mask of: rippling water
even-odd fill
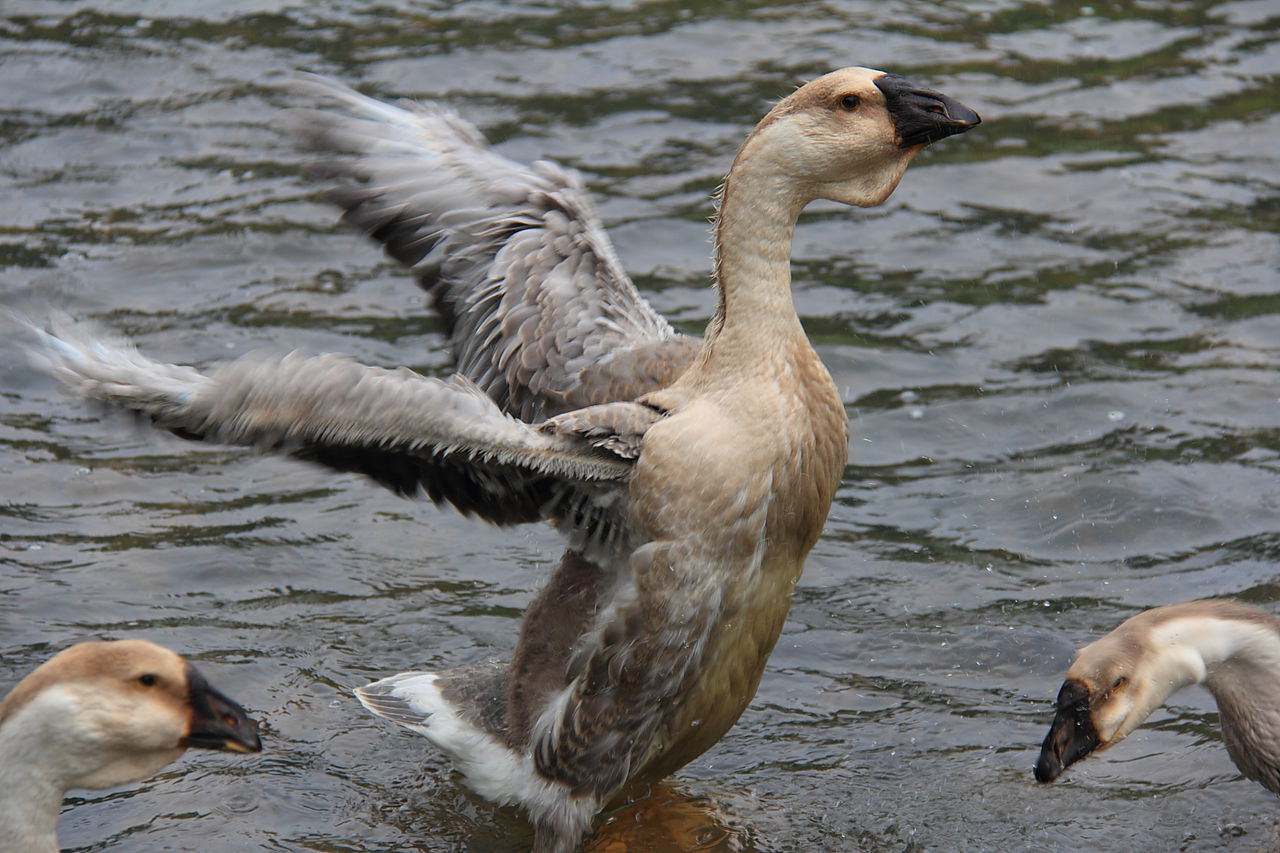
[[[795,301],[852,415],[851,465],[756,700],[733,731],[641,810],[618,816],[596,850],[653,850],[1257,850],[1280,842],[1276,798],[1238,776],[1222,748],[1211,698],[1189,690],[1119,747],[1038,788],[1029,773],[1071,650],[1143,606],[1227,593],[1280,612],[1280,387],[1279,8],[1275,2],[593,2],[224,2],[63,3],[19,0],[0,11],[1,303],[29,311],[58,306],[130,334],[152,355],[204,365],[254,349],[341,350],[368,362],[447,372],[439,326],[408,277],[361,239],[337,228],[271,124],[290,100],[275,84],[299,66],[332,75],[379,95],[439,98],[463,111],[515,158],[553,157],[584,172],[626,265],[658,308],[691,331],[709,317],[707,200],[751,124],[796,83],[847,63],[886,68],[940,88],[979,110],[985,124],[922,155],[887,206],[865,212],[815,205],[796,233]],[[543,527],[497,530],[287,461],[185,443],[67,399],[11,354],[0,361],[0,690],[62,646],[91,637],[148,637],[186,652],[265,723],[262,758],[191,755],[150,782],[68,800],[61,841],[72,850],[518,851],[531,841],[520,815],[470,796],[426,742],[362,713],[348,688],[401,669],[457,665],[507,655],[521,611],[561,548]]]

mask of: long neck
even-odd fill
[[[790,262],[791,244],[797,218],[805,202],[797,196],[790,179],[753,167],[752,158],[741,153],[725,183],[715,230],[717,283],[719,300],[699,361],[703,370],[740,372],[744,365],[772,355],[804,334],[793,304],[790,289]]]
[[[1242,773],[1280,795],[1280,711],[1280,634],[1272,627],[1255,621],[1245,622],[1222,620],[1216,636],[1205,651],[1206,676],[1204,682],[1218,703],[1224,740],[1231,757]]]
[[[1215,618],[1199,620],[1186,620],[1185,630],[1188,641],[1195,646],[1203,660],[1206,670],[1204,681],[1209,684],[1235,678],[1240,669],[1260,668],[1280,673],[1280,633],[1270,626],[1261,622]]]
[[[59,770],[44,752],[40,714],[19,714],[8,719],[0,729],[0,853],[57,853],[56,824],[65,789],[59,777]]]

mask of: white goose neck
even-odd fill
[[[1239,704],[1247,694],[1250,704],[1259,700],[1271,703],[1271,708],[1280,708],[1280,633],[1263,623],[1222,620],[1216,643],[1212,643],[1204,653],[1207,670],[1206,685],[1218,698],[1220,707],[1227,701]],[[1280,751],[1280,719],[1272,712],[1270,724],[1277,738],[1275,748]]]
[[[7,719],[0,729],[0,853],[55,853],[58,849],[56,838],[57,820],[66,787],[63,783],[64,756],[61,750],[51,748],[47,737],[48,719],[33,703]]]
[[[1197,644],[1205,669],[1204,682],[1217,701],[1224,742],[1230,756],[1242,774],[1280,795],[1280,715],[1275,712],[1280,706],[1280,635],[1275,626],[1256,619],[1187,619],[1184,630],[1191,641]]]
[[[1261,667],[1280,673],[1280,635],[1264,623],[1211,616],[1175,618],[1155,628],[1156,647],[1170,647],[1189,664],[1187,683],[1211,682],[1232,677],[1232,673],[1242,667]]]

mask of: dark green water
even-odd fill
[[[126,0],[98,5],[18,0],[0,12],[0,306],[31,310],[54,305],[131,335],[154,356],[204,365],[254,349],[341,350],[371,363],[447,371],[439,328],[410,279],[360,239],[337,228],[271,123],[291,99],[274,88],[288,70],[309,67],[382,95],[439,98],[464,112],[516,159],[555,158],[584,172],[625,264],[660,311],[696,331],[709,317],[707,199],[751,125],[797,82],[846,64],[882,67],[936,86],[979,110],[984,125],[923,154],[887,206],[865,212],[816,205],[799,226],[794,297],[852,415],[851,466],[756,701],[724,741],[673,780],[707,812],[693,821],[705,848],[774,851],[1186,851],[1271,849],[1280,842],[1280,800],[1238,776],[1223,749],[1209,695],[1187,691],[1126,742],[1045,788],[1029,772],[1072,650],[1143,606],[1230,593],[1280,613],[1280,4],[1187,2],[465,3],[416,2],[206,3]],[[519,815],[468,795],[427,742],[364,714],[348,688],[403,669],[445,667],[507,655],[522,609],[561,547],[550,529],[497,530],[293,463],[173,440],[64,397],[10,353],[0,363],[0,691],[59,648],[92,637],[148,637],[186,652],[265,723],[262,758],[190,755],[149,783],[69,799],[61,839],[73,851],[520,851],[531,839]],[[632,851],[682,849],[637,841]]]

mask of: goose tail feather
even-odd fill
[[[452,713],[437,684],[438,675],[434,673],[416,671],[400,673],[354,689],[354,693],[363,706],[372,713],[430,737],[429,724],[433,716],[440,713]]]

